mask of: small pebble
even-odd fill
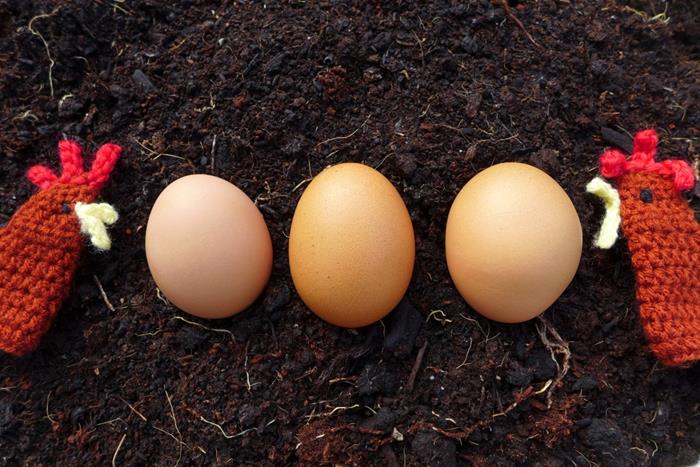
[[[142,70],[138,69],[132,73],[132,79],[145,90],[150,92],[156,90],[156,88],[148,77],[144,73]]]
[[[571,389],[574,391],[589,391],[597,387],[597,380],[591,375],[585,375],[580,378],[572,385]]]
[[[414,348],[415,341],[423,324],[423,318],[420,312],[412,305],[405,297],[399,304],[384,320],[387,329],[384,340],[384,350],[399,358],[408,356]]]
[[[469,35],[465,35],[461,42],[461,47],[466,53],[474,55],[480,52],[481,48],[480,44],[474,38]]]

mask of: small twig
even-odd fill
[[[389,153],[373,168],[376,170],[378,170],[383,164],[386,160],[387,159],[393,155],[395,154],[393,153]]]
[[[598,467],[599,467],[599,464],[591,462],[584,454],[579,451],[580,450],[575,449],[575,453],[576,452],[587,462],[589,466]]]
[[[176,155],[167,153],[160,153],[148,147],[143,143],[134,138],[131,139],[142,148],[146,153],[147,157],[153,160],[157,160],[161,157],[169,157],[181,160],[185,160],[185,158],[181,156]]]
[[[147,418],[133,406],[128,402],[122,398],[118,396],[117,396],[120,400],[126,404],[130,409],[130,410],[143,420],[147,422]]]
[[[125,432],[124,434],[119,442],[115,451],[112,458],[112,467],[116,467],[116,461],[118,453],[127,435]]]
[[[406,388],[408,392],[411,392],[413,389],[416,377],[419,369],[422,363],[428,343],[427,340],[420,349],[418,353],[413,367],[409,376]]]
[[[96,423],[95,426],[96,427],[107,425],[113,426],[114,423],[118,421],[124,423],[127,427],[128,429],[129,424],[120,417],[118,417],[113,419],[102,422]]]
[[[517,26],[526,36],[529,41],[539,49],[542,50],[542,48],[535,40],[532,36],[527,30],[523,24],[512,12],[508,3],[508,0],[501,0],[501,5],[507,17],[514,22]]]
[[[172,53],[183,45],[189,38],[187,37],[186,36],[183,40],[176,44],[167,51],[170,53]]]
[[[182,457],[182,436],[178,426],[173,407],[170,395],[164,387],[165,395],[170,408],[170,414],[173,420],[175,428],[179,438],[178,441],[178,457],[176,462],[175,467],[177,467]]]
[[[110,301],[107,296],[103,287],[101,283],[96,275],[93,275],[93,278],[99,290],[103,300],[107,307],[110,311],[115,312],[115,308]]]
[[[420,40],[415,32],[413,32],[413,34],[420,49],[422,66],[424,67],[425,65],[425,56],[423,46],[423,42],[427,39]]]
[[[172,438],[176,443],[187,446],[187,444],[178,439],[178,438],[171,433],[153,424],[152,427],[156,430],[165,434]]]
[[[125,7],[118,5],[118,3],[125,3],[126,0],[115,0],[112,2],[112,6],[114,10],[118,10],[127,15],[131,16],[135,15],[130,11]]]
[[[310,414],[309,415],[305,415],[304,418],[306,419],[306,423],[307,425],[315,418],[320,418],[321,415],[319,413],[317,416],[316,411],[316,405],[314,405],[313,407],[312,405],[312,410]]]
[[[369,114],[368,116],[362,124],[356,129],[351,133],[345,136],[334,137],[321,142],[316,145],[317,148],[325,144],[327,144],[334,141],[348,139],[355,135],[356,133],[364,127],[371,117],[373,115]]]
[[[46,14],[46,13],[35,16],[31,18],[27,26],[30,33],[38,37],[42,42],[45,48],[47,56],[49,60],[48,77],[50,91],[50,95],[53,99],[54,96],[53,75],[53,69],[55,62],[53,59],[47,42],[42,35],[33,28],[33,23],[37,20],[43,18],[47,18],[52,16],[58,11],[60,7],[56,7],[51,13]]]

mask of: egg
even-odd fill
[[[448,216],[445,241],[447,265],[455,286],[470,306],[485,317],[504,323],[516,323],[528,320],[540,314],[556,301],[572,280],[578,268],[582,249],[582,231],[579,217],[571,200],[557,182],[544,172],[529,165],[517,163],[501,163],[493,166],[479,173],[465,185],[454,200]]]
[[[313,179],[300,198],[293,217],[289,239],[289,260],[291,276],[296,289],[303,302],[317,315],[328,322],[343,327],[354,328],[368,325],[381,319],[397,305],[404,295],[411,279],[415,256],[415,240],[410,216],[400,195],[390,181],[373,168],[357,163],[344,163],[326,169]]]
[[[245,193],[229,182],[214,176],[200,174],[183,177],[168,185],[158,197],[151,211],[146,228],[145,245],[148,265],[157,286],[169,301],[185,312],[204,318],[224,318],[235,314],[250,306],[265,287],[271,274],[272,260],[272,247],[270,235],[263,217],[255,205]]]

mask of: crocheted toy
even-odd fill
[[[72,280],[84,243],[81,233],[87,234],[95,248],[105,250],[111,247],[105,226],[117,222],[117,213],[109,204],[93,203],[102,187],[108,180],[121,152],[121,147],[108,143],[98,150],[90,171],[84,172],[80,146],[75,142],[63,139],[58,146],[63,173],[59,177],[48,167],[36,166],[28,170],[27,178],[41,189],[19,208],[4,228],[0,229],[0,350],[20,357],[35,349],[44,333],[48,330],[57,312],[69,293]]]
[[[594,244],[601,248],[610,248],[616,240],[620,221],[627,241],[636,275],[636,296],[639,303],[640,316],[650,347],[663,364],[679,365],[700,359],[700,226],[681,192],[694,187],[694,174],[689,164],[681,160],[654,161],[658,139],[654,130],[644,130],[635,135],[632,155],[629,161],[620,151],[613,149],[605,151],[600,158],[600,171],[602,176],[617,179],[617,190],[600,178],[592,179],[586,190],[604,199],[607,214]]]

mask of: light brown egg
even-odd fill
[[[145,237],[145,246],[149,268],[157,285],[166,298],[179,308],[193,315],[205,318],[223,318],[236,314],[251,305],[267,284],[272,267],[272,248],[270,235],[262,215],[245,193],[231,183],[214,176],[200,174],[183,177],[168,185],[158,197],[149,216]]]
[[[476,311],[493,320],[506,323],[524,322],[540,314],[556,301],[572,280],[578,268],[582,247],[582,229],[577,213],[570,199],[560,185],[544,172],[529,165],[517,163],[501,163],[480,172],[465,185],[454,201],[449,214],[446,229],[446,257],[450,274],[459,292]]]
[[[292,279],[298,293],[307,306],[321,318],[335,325],[352,328],[364,326],[380,320],[397,305],[405,293],[411,279],[415,256],[415,239],[410,217],[402,198],[390,181],[377,171],[365,165],[354,163],[344,163],[326,169],[314,178],[300,199],[293,217],[289,243],[289,260]]]

